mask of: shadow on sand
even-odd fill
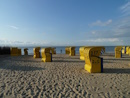
[[[75,63],[80,62],[78,63],[82,62],[81,63],[86,61],[75,61],[69,60],[71,61],[67,60],[53,60],[53,62],[66,62]]]
[[[33,62],[37,63],[35,62],[40,63],[41,61],[41,59],[36,59],[38,60],[11,60],[13,61],[26,62],[32,62],[35,63]]]
[[[130,59],[130,57],[128,56],[124,56],[121,58],[126,58]]]
[[[45,68],[36,67],[26,66],[12,65],[8,66],[10,65],[3,65],[1,66],[0,64],[0,69],[4,69],[14,71],[30,71],[41,70],[45,70]]]
[[[122,69],[124,68],[120,69],[122,68],[117,69],[113,68],[115,69],[108,68],[104,68],[103,71],[104,72],[99,74],[130,74],[130,68],[128,69]],[[79,70],[81,71],[79,72],[86,73],[90,73],[88,72],[83,68]],[[96,74],[95,72],[94,74]],[[92,74],[93,74],[93,73],[92,72]]]
[[[70,59],[79,59],[80,61],[80,57],[73,57],[65,56],[67,57],[62,57],[58,56],[60,57],[52,57],[55,58],[59,58]]]
[[[130,61],[130,57],[129,59],[120,59],[122,58],[118,59],[116,58],[114,59],[102,59],[105,60],[110,60],[121,61]]]
[[[130,74],[130,69],[126,69],[122,68],[117,69],[113,68],[115,69],[108,68],[104,68],[103,73],[111,73],[124,74]]]
[[[104,60],[103,63],[116,63],[114,62],[108,61]]]
[[[102,55],[100,56],[107,57],[115,57],[115,55]]]

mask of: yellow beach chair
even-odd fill
[[[80,58],[80,60],[85,60],[84,54],[85,48],[94,47],[102,47],[102,50],[100,54],[104,53],[105,51],[105,47],[103,46],[83,46],[79,48]]]
[[[70,48],[68,45],[65,49],[65,53],[67,54],[71,54],[70,53],[69,47]]]
[[[34,53],[34,56],[32,57],[36,58],[40,58],[40,47],[37,47],[33,49]]]
[[[11,56],[18,56],[18,48],[16,47],[12,47],[10,50]]]
[[[122,46],[118,46],[116,47],[115,48],[115,58],[122,58]]]
[[[84,51],[85,63],[85,67],[84,65],[85,70],[86,70],[90,73],[99,73],[103,72],[103,58],[101,58],[99,57],[101,53],[102,49],[102,47],[87,47],[87,49],[86,47]]]
[[[18,49],[18,55],[21,56],[21,49]]]
[[[130,47],[128,45],[126,48],[126,54],[129,54],[129,49]]]
[[[126,54],[126,46],[123,46],[121,52],[123,53],[121,54]]]
[[[50,48],[43,48],[41,51],[42,61],[45,62],[52,62],[52,53],[50,53]]]
[[[84,46],[79,48],[80,60],[85,60],[84,56],[84,52],[85,48]]]
[[[75,56],[75,47],[69,47],[69,55],[71,56]]]

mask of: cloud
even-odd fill
[[[106,29],[102,28],[99,30],[93,30],[89,32],[85,33],[89,36],[86,37],[93,38],[117,38],[126,37],[126,38],[130,37],[130,17],[122,17],[122,18],[116,21],[110,25],[106,28],[104,28]]]
[[[23,41],[11,40],[4,39],[0,39],[0,45],[5,46],[39,46],[46,45],[50,44],[46,42],[47,41],[35,42],[27,42]]]
[[[94,34],[97,32],[93,31],[90,33]]]
[[[127,45],[125,46],[129,45],[130,41],[130,40],[128,40],[125,38],[88,38],[84,40],[77,40],[79,41],[75,42],[81,46],[87,46],[85,45],[92,46],[96,46],[94,45],[98,46],[102,46],[101,45],[105,46],[109,46],[122,45]]]
[[[118,42],[119,40],[119,38],[98,38],[96,39],[92,39],[84,40],[80,40],[80,42],[94,42],[98,43],[101,42]]]
[[[45,32],[40,33],[45,36],[47,33]]]
[[[18,27],[11,25],[13,26],[8,26],[14,29],[20,29]]]
[[[121,16],[122,16],[122,12],[124,16],[125,15],[126,16],[120,17],[119,18],[119,19],[113,22],[112,21],[111,19],[107,20],[109,21],[103,22],[99,20],[91,24],[90,26],[107,26],[107,28],[100,28],[100,30],[93,30],[89,32],[87,32],[87,33],[90,39],[91,38],[120,38],[125,37],[126,39],[130,38],[130,0],[128,0],[127,3],[120,7],[121,12]]]
[[[130,37],[130,17],[126,17],[121,19],[115,23],[114,28],[111,28],[112,32],[113,32],[112,35],[118,37]]]
[[[0,41],[0,46],[66,46],[71,45],[69,46],[73,45],[71,46],[76,45],[72,43],[74,42],[68,42],[70,41],[66,42],[61,42],[47,41],[43,40],[45,41],[41,40],[42,41],[22,41],[14,40],[10,40],[3,38],[1,38]]]
[[[112,23],[112,19],[110,19],[105,22],[101,22],[103,21],[97,20],[97,21],[90,24],[90,26],[106,26]]]
[[[122,11],[123,15],[129,15],[130,13],[130,0],[127,2],[127,3],[120,7],[121,11]]]

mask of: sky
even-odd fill
[[[119,45],[130,45],[130,0],[0,0],[0,45],[3,46],[59,46],[75,46],[96,45],[112,46]]]

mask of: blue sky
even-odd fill
[[[63,46],[72,45],[76,46],[89,45],[103,45],[107,46],[112,45],[129,45],[130,43],[130,1],[128,0],[0,0],[0,45],[23,46],[29,45],[34,46],[34,45],[49,46],[51,45],[56,46]]]

